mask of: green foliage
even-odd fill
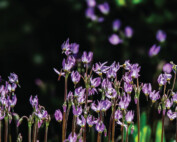
[[[126,0],[116,0],[117,5],[120,6],[125,6],[126,4]]]
[[[158,121],[156,131],[156,135],[155,142],[160,142],[161,140],[162,126],[162,122],[160,121]],[[164,133],[163,142],[165,142],[165,135]]]
[[[144,1],[142,0],[132,0],[133,5],[134,4],[138,4]]]

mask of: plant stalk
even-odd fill
[[[126,136],[126,142],[128,142],[128,130],[129,126],[127,127]]]
[[[74,136],[75,130],[75,125],[76,117],[73,115],[72,128],[72,138]]]
[[[138,93],[137,104],[137,116],[138,130],[138,142],[140,142],[140,112],[139,99],[139,95]],[[139,81],[137,77],[137,90],[139,94]]]
[[[97,140],[97,142],[101,142],[101,135],[98,131]]]
[[[112,142],[114,142],[115,132],[115,98],[114,101],[113,111],[112,122]]]
[[[162,131],[161,138],[161,142],[163,142],[163,138],[164,130],[164,118],[165,116],[163,112],[162,114]]]
[[[37,121],[35,119],[35,123],[33,127],[33,142],[36,142],[37,130]]]
[[[0,142],[1,142],[1,133],[2,121],[0,119]]]
[[[45,131],[44,142],[47,142],[48,128],[48,126],[46,124]]]
[[[123,142],[124,138],[124,128],[125,127],[121,126],[121,138],[122,138],[121,142]]]
[[[112,115],[111,113],[109,125],[108,136],[108,142],[110,142],[111,136],[111,132],[112,120]]]
[[[29,124],[28,125],[28,142],[31,142],[31,126],[33,125]]]
[[[6,116],[4,120],[5,120],[5,129],[4,138],[4,142],[7,142],[8,140],[8,116]]]

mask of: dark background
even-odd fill
[[[69,37],[71,42],[75,42],[80,44],[80,53],[85,50],[94,52],[94,62],[101,61],[109,61],[110,64],[113,60],[120,61],[121,65],[125,59],[130,59],[132,63],[138,62],[141,67],[141,76],[140,81],[145,82],[153,82],[153,89],[157,88],[156,80],[158,75],[161,71],[163,64],[172,60],[177,64],[177,45],[176,41],[177,35],[177,12],[176,8],[177,0],[139,0],[138,4],[127,0],[125,5],[120,5],[117,0],[109,0],[110,8],[110,13],[105,17],[105,21],[101,23],[92,22],[85,17],[86,4],[85,0],[24,0],[26,1],[19,0],[0,0],[0,15],[1,19],[0,26],[0,74],[5,80],[11,71],[18,74],[21,88],[16,91],[18,102],[14,110],[21,116],[30,114],[32,109],[29,103],[29,96],[38,94],[40,104],[45,106],[49,113],[53,114],[56,108],[61,108],[63,101],[63,84],[64,80],[62,78],[60,82],[57,81],[57,76],[53,70],[53,66],[60,70],[62,60],[64,56],[61,53],[61,44]],[[127,24],[134,29],[134,36],[124,45],[112,46],[108,41],[108,37],[113,33],[112,28],[112,21],[117,18],[122,21],[122,31]],[[161,50],[158,56],[151,58],[148,55],[149,48],[154,44],[158,44],[156,37],[156,32],[160,29],[164,30],[167,34],[167,40],[162,46]],[[53,141],[57,138],[61,128],[58,123],[53,122],[49,130],[49,138]],[[26,122],[23,122],[20,131],[24,137],[24,141],[26,141],[27,130],[27,126]],[[146,103],[142,106],[142,110],[146,108]],[[99,0],[96,2],[101,3],[104,1]]]

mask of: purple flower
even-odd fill
[[[167,81],[167,76],[166,78],[165,74],[160,74],[157,80],[159,85],[160,86],[165,85]]]
[[[31,104],[33,108],[37,109],[38,105],[38,96],[37,95],[33,98],[31,94],[30,100],[30,104]]]
[[[76,109],[75,105],[73,105],[73,114],[76,116],[80,116],[82,113],[82,107],[81,106],[77,106],[77,107]]]
[[[164,72],[169,74],[170,72],[171,74],[172,69],[172,65],[170,63],[166,63],[163,67],[163,70]]]
[[[76,133],[74,133],[73,137],[71,132],[70,135],[69,134],[68,139],[67,139],[63,142],[68,142],[66,141],[72,142],[76,142],[77,141],[77,137]]]
[[[77,119],[77,124],[82,127],[85,127],[86,123],[86,120],[82,114],[81,116],[81,120],[78,116]]]
[[[116,90],[115,89],[111,87],[112,88],[108,88],[108,90],[106,92],[106,97],[107,97],[111,99],[112,99],[116,98],[117,94]]]
[[[133,65],[131,65],[129,60],[126,60],[123,65],[123,66],[125,69],[126,70],[131,70],[131,66]]]
[[[75,84],[77,84],[80,80],[81,75],[80,75],[78,71],[74,71],[76,72],[72,71],[71,76],[72,82]]]
[[[81,59],[82,57],[82,62],[85,64],[87,64],[91,62],[93,57],[93,52],[89,52],[88,55],[86,51],[84,51],[82,56]]]
[[[53,68],[53,69],[58,75],[58,79],[59,81],[61,76],[65,76],[65,73],[61,71],[60,73],[57,69]]]
[[[177,103],[177,93],[176,93],[174,94],[173,95],[173,102]]]
[[[149,50],[149,56],[151,57],[156,55],[160,52],[160,48],[162,47],[158,46],[157,46],[154,44]]]
[[[91,115],[90,114],[87,118],[87,123],[89,127],[91,127],[95,124],[95,120],[93,116]]]
[[[111,67],[113,71],[116,72],[120,69],[119,61],[117,64],[115,61],[114,61],[110,67],[110,69]]]
[[[160,42],[164,42],[166,39],[166,33],[164,31],[160,30],[158,30],[156,34],[156,39]]]
[[[105,126],[102,121],[98,121],[100,122],[96,123],[96,130],[99,132],[97,133],[102,133],[104,131],[105,127]]]
[[[112,103],[108,100],[107,99],[102,101],[101,102],[101,107],[102,105],[101,109],[104,113],[106,111],[111,107]]]
[[[63,70],[66,72],[69,72],[71,69],[75,64],[75,58],[73,56],[69,56],[67,60],[63,59],[62,66],[63,66]]]
[[[131,38],[133,34],[133,30],[130,26],[126,26],[128,27],[125,27],[125,36],[129,38]]]
[[[98,93],[96,88],[89,88],[89,96],[92,95],[94,95],[95,93],[99,94]]]
[[[101,86],[104,90],[107,90],[108,88],[112,88],[112,86],[111,82],[107,79],[103,79]]]
[[[47,111],[42,109],[43,110],[37,109],[35,113],[36,116],[41,120],[46,119],[48,115]]]
[[[133,80],[131,76],[127,71],[123,77],[123,80],[127,83],[131,84]]]
[[[92,20],[93,21],[97,21],[98,18],[95,14],[94,8],[90,7],[86,9],[85,13],[86,17]]]
[[[128,111],[125,117],[128,124],[129,123],[130,124],[134,118],[134,112],[132,111]]]
[[[112,25],[113,29],[115,32],[118,31],[121,25],[121,21],[117,19],[113,21]]]
[[[65,53],[67,56],[71,53],[70,50],[69,38],[61,45],[62,53]]]
[[[58,110],[56,110],[54,115],[56,120],[56,121],[61,122],[63,118],[62,113],[59,108]]]
[[[106,2],[102,3],[104,4],[100,4],[98,5],[98,9],[99,9],[101,13],[105,14],[105,15],[109,13],[110,8],[108,3]]]
[[[139,74],[141,67],[140,68],[138,64],[133,64],[131,67],[131,69],[130,74],[132,78],[138,78],[140,75]]]
[[[101,62],[97,63],[96,62],[95,66],[92,67],[92,70],[97,74],[101,76],[102,76],[102,73],[106,73],[109,68],[110,67],[108,67],[104,65],[108,62],[100,63]]]
[[[167,99],[166,104],[167,109],[171,109],[169,108],[173,105],[173,101],[172,98],[170,102],[170,99]]]
[[[98,87],[101,83],[101,79],[102,78],[98,77],[93,79],[91,77],[90,79],[91,87],[93,88]]]
[[[150,83],[148,84],[149,83],[145,83],[142,88],[143,93],[147,96],[148,95],[151,93],[152,89],[152,87]]]
[[[131,94],[132,90],[133,90],[133,86],[131,84],[124,82],[124,90],[127,94]]]
[[[10,73],[10,76],[8,78],[10,83],[17,83],[18,85],[18,76],[14,73]]]
[[[17,102],[17,98],[16,95],[13,95],[12,98],[12,100],[9,99],[9,103],[11,107],[14,107],[15,106]]]
[[[171,121],[177,117],[176,112],[172,112],[171,110],[168,110],[167,115]]]
[[[91,105],[91,109],[98,113],[99,113],[102,108],[102,106],[101,102],[98,101],[98,105],[97,105],[93,102]]]
[[[119,110],[115,111],[115,121],[117,121],[121,119],[122,117],[122,112],[118,109]]]
[[[67,96],[67,100],[73,102],[73,92],[69,91],[68,95]]]
[[[75,89],[74,97],[75,96],[76,97],[80,96],[84,96],[85,92],[85,87],[84,89],[81,87],[79,87]]]
[[[96,5],[96,1],[94,0],[86,0],[88,8],[89,7],[95,7]]]
[[[123,42],[123,40],[121,40],[117,34],[112,34],[109,38],[109,42],[113,45],[117,45]]]
[[[79,51],[79,44],[75,43],[71,43],[70,45],[70,49],[72,54],[77,54]]]
[[[118,105],[120,106],[121,110],[124,110],[128,108],[126,107],[128,107],[131,100],[131,98],[128,94],[127,96],[124,92],[124,96],[121,97]]]
[[[172,77],[172,75],[170,74],[165,73],[164,76],[164,78],[168,81],[170,81]]]
[[[160,98],[160,95],[158,90],[157,93],[154,89],[153,93],[152,91],[149,96],[152,101],[152,103],[153,103]]]

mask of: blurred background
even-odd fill
[[[5,80],[12,71],[18,74],[21,87],[16,93],[18,98],[18,102],[14,110],[21,116],[30,114],[32,109],[29,103],[29,99],[30,95],[38,95],[40,104],[46,107],[46,108],[50,114],[54,113],[55,109],[62,107],[64,89],[63,91],[64,80],[57,81],[57,76],[53,69],[53,67],[60,69],[62,60],[64,56],[61,53],[61,44],[69,37],[71,42],[75,42],[80,44],[80,54],[85,50],[94,52],[94,62],[101,62],[108,61],[110,65],[115,60],[123,64],[125,59],[130,59],[132,63],[138,62],[141,67],[141,74],[140,81],[153,83],[153,89],[157,88],[156,80],[158,75],[162,70],[163,65],[167,62],[173,61],[177,64],[177,41],[177,9],[176,11],[177,0],[106,0],[109,3],[110,9],[109,14],[106,15],[103,22],[98,22],[92,21],[85,16],[85,12],[87,8],[87,4],[85,0],[41,0],[16,0],[12,1],[8,0],[0,0],[0,14],[1,18],[0,27],[0,74]],[[113,33],[112,28],[112,23],[115,19],[119,19],[121,22],[121,29],[123,30],[128,25],[132,27],[134,32],[132,38],[127,40],[125,44],[121,44],[114,46],[108,42],[108,37]],[[151,57],[148,56],[148,52],[151,46],[159,43],[156,39],[156,32],[160,29],[167,33],[167,39],[161,46],[161,50],[157,56]],[[61,127],[57,122],[53,122],[49,128],[49,137],[50,141],[56,141],[59,137]],[[166,129],[167,133],[167,141],[175,135],[169,133],[174,132],[175,128],[172,122],[168,122],[167,126],[172,126],[170,131]],[[20,127],[20,131],[24,137],[24,141],[26,141],[27,131],[27,123],[23,121],[24,125]],[[140,102],[141,107],[141,111],[147,109],[147,102],[145,101]],[[153,113],[154,118],[160,119],[156,110],[153,112],[148,112],[151,117]],[[149,125],[153,122],[152,118],[147,118],[151,121],[148,121]],[[97,3],[103,3],[105,0],[97,0]],[[102,17],[101,13],[96,13]],[[41,135],[43,135],[43,130],[41,130]]]

